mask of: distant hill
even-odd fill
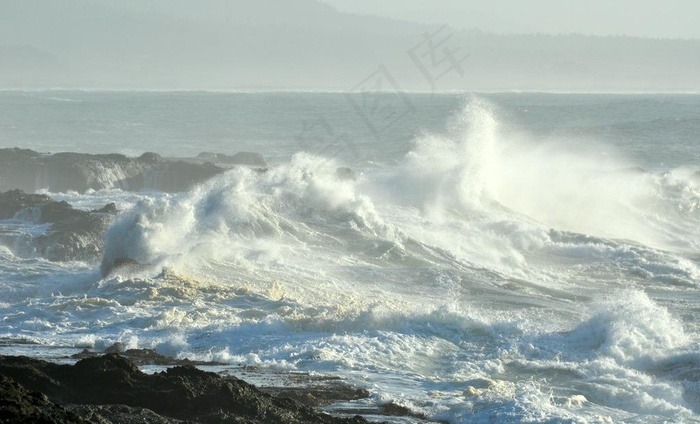
[[[384,79],[382,88],[426,91],[445,90],[687,91],[700,90],[700,41],[656,40],[622,37],[606,37],[530,35],[496,35],[475,30],[461,31],[382,18],[345,14],[316,0],[203,0],[195,2],[183,0],[4,0],[0,5],[0,87],[9,88],[220,89],[299,89],[350,90],[379,78]]]

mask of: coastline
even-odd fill
[[[27,356],[0,355],[0,417],[2,422],[103,423],[178,423],[185,422],[208,423],[291,423],[358,424],[370,422],[413,423],[432,422],[396,404],[371,406],[369,400],[371,394],[368,390],[352,386],[338,377],[259,369],[255,367],[237,367],[225,364],[179,360],[161,355],[150,349],[122,350],[123,346],[116,344],[102,352],[85,350],[56,361],[48,361]],[[4,346],[11,346],[7,339]]]
[[[116,343],[103,350],[64,346],[46,346],[30,339],[0,338],[0,389],[3,401],[0,405],[0,422],[117,423],[143,422],[154,423],[198,422],[261,422],[355,423],[374,422],[417,423],[428,422],[425,417],[397,404],[377,401],[367,389],[353,385],[337,376],[269,369],[215,362],[182,360],[162,355],[151,349],[128,349],[123,343]],[[40,221],[50,223],[55,231],[33,240],[24,250],[42,254],[50,260],[64,260],[70,258],[93,258],[99,255],[106,225],[117,212],[113,203],[99,210],[82,211],[65,202],[59,202],[47,196],[16,190],[0,193],[0,218],[13,220],[20,211],[35,209]],[[247,397],[215,396],[201,405],[201,396],[212,391],[229,391],[228,384],[245,391]],[[192,380],[191,385],[209,387],[197,395],[189,392],[181,384],[173,383],[173,378]],[[158,399],[181,391],[183,406],[175,407]],[[166,389],[158,388],[164,380],[175,385]],[[139,394],[129,393],[139,385]],[[257,409],[250,409],[250,405],[265,405]],[[216,412],[215,403],[225,409]],[[273,418],[269,417],[268,409],[274,410]]]

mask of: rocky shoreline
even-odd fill
[[[329,424],[352,423],[359,424],[369,422],[360,416],[340,417],[317,411],[312,407],[288,396],[266,393],[238,378],[200,370],[192,364],[182,363],[151,375],[143,373],[124,352],[85,357],[73,365],[62,365],[20,356],[0,356],[0,422],[15,423],[139,423],[178,423],[185,422],[208,423],[320,423]],[[148,356],[157,359],[152,352],[137,351],[127,354],[133,356]],[[365,391],[357,391],[353,396],[368,396]]]
[[[29,149],[11,148],[1,148],[0,153],[0,191],[18,189],[31,193],[43,189],[55,192],[98,190],[116,188],[129,191],[154,190],[169,192],[185,191],[235,166],[249,167],[262,172],[267,169],[267,164],[261,154],[250,152],[241,152],[231,155],[203,152],[195,157],[187,158],[166,158],[156,153],[148,152],[136,158],[128,157],[121,154],[90,154],[67,152],[50,154],[37,152]]]
[[[10,220],[17,224],[29,223],[48,226],[43,233],[33,236],[25,232],[12,231],[12,226],[5,225],[0,231],[0,243],[8,247],[17,255],[24,257],[41,257],[54,261],[79,260],[96,260],[101,254],[104,230],[118,212],[114,203],[110,203],[97,210],[87,211],[76,209],[64,201],[57,201],[46,195],[26,193],[20,190],[11,190],[0,194],[0,220]]]
[[[357,402],[370,396],[369,391],[349,385],[337,377],[246,368],[223,374],[205,371],[230,365],[179,360],[161,355],[150,349],[129,349],[117,344],[102,352],[88,350],[60,357],[76,364],[70,365],[49,362],[25,356],[0,356],[0,423],[90,423],[109,424],[154,423],[366,423],[368,418],[380,422],[386,417],[411,417],[410,422],[423,422],[424,417],[395,404],[375,405],[371,402]],[[261,155],[245,152],[230,156],[205,152],[194,158],[166,159],[154,153],[147,153],[138,158],[128,158],[122,155],[91,155],[72,153],[44,154],[17,148],[0,150],[0,244],[19,257],[28,258],[40,257],[52,261],[97,261],[102,254],[105,231],[119,213],[114,202],[94,210],[81,210],[47,195],[31,193],[42,188],[56,192],[72,190],[79,191],[106,189],[179,191],[188,189],[234,166],[245,166],[264,172],[267,166]],[[348,168],[337,168],[337,179],[355,179],[354,172]],[[139,265],[128,258],[118,258],[110,267]],[[0,346],[16,346],[25,343],[20,340],[0,340]],[[151,375],[138,367],[157,367],[159,372]],[[317,410],[330,405],[334,415]]]

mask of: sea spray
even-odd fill
[[[0,249],[0,336],[43,343],[39,345],[0,345],[5,350],[66,357],[84,348],[103,349],[117,342],[182,358],[215,360],[238,366],[338,376],[373,393],[359,407],[396,403],[433,419],[451,422],[696,422],[700,409],[698,331],[698,176],[691,160],[695,144],[670,138],[661,123],[676,122],[692,134],[692,121],[665,119],[690,112],[653,101],[654,113],[667,117],[641,129],[630,123],[622,135],[611,122],[636,122],[640,106],[648,105],[649,99],[623,97],[610,107],[607,97],[506,94],[470,97],[458,108],[455,96],[410,96],[417,106],[427,104],[440,121],[414,128],[404,121],[384,133],[381,140],[361,140],[362,123],[346,133],[360,146],[359,157],[299,153],[292,129],[273,142],[257,145],[273,165],[265,173],[233,169],[185,193],[168,194],[150,191],[129,194],[118,189],[49,194],[88,211],[115,199],[120,213],[107,235],[103,263],[123,257],[133,260],[103,276],[91,262],[54,262],[19,257]],[[216,134],[203,125],[200,150],[217,151]],[[295,110],[278,109],[274,119],[295,123],[307,118]],[[352,167],[357,179],[338,179],[337,167]],[[329,122],[336,123],[334,108],[327,108]],[[255,127],[256,134],[275,135]]]

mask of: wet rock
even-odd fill
[[[19,190],[13,190],[0,194],[0,219],[14,219],[18,221],[30,221],[40,224],[51,224],[46,232],[32,237],[26,234],[11,234],[0,236],[0,241],[12,248],[15,254],[23,256],[39,256],[51,260],[78,260],[93,259],[98,257],[103,243],[103,232],[116,211],[116,207],[113,203],[95,211],[84,211],[75,209],[65,201],[56,201],[45,195],[25,193]]]
[[[97,190],[111,187],[125,188],[121,182],[125,175],[140,172],[144,165],[121,155],[116,154],[96,155],[66,152],[43,156],[25,164],[29,168],[36,169],[34,180],[35,189],[47,188],[49,191],[56,192],[76,191],[83,192],[89,189]]]
[[[17,162],[19,161],[33,159],[41,156],[41,154],[35,151],[28,149],[13,148],[0,149],[4,161],[12,161]]]
[[[238,165],[242,165],[254,167],[267,167],[267,164],[262,155],[258,153],[250,152],[240,152],[230,156],[223,154],[218,154],[217,158],[220,163]]]
[[[135,191],[146,189],[173,192],[185,191],[225,171],[227,167],[217,167],[214,163],[249,166],[263,168],[267,166],[261,154],[249,152],[243,152],[232,155],[201,153],[201,157],[184,160],[165,159],[157,153],[147,152],[137,158],[130,158],[120,154],[88,154],[67,152],[52,154],[43,154],[30,150],[13,148],[0,150],[0,190],[20,189],[26,192],[34,192],[44,188],[54,192],[97,190],[111,188]],[[208,163],[202,163],[202,159],[206,159]]]
[[[0,422],[4,423],[29,424],[44,423],[67,424],[78,424],[89,423],[77,414],[53,403],[43,394],[36,392],[31,392],[13,379],[6,376],[0,375]]]
[[[54,192],[62,192],[70,190],[79,191],[112,187],[119,187],[118,181],[125,175],[138,173],[144,165],[121,155],[114,154],[108,155],[94,155],[74,153],[41,154],[30,150],[8,149],[0,149],[0,190],[20,189],[29,193],[44,188]]]
[[[152,152],[146,152],[137,158],[138,161],[153,164],[160,163],[164,161],[163,157],[160,155],[156,153]]]
[[[263,392],[286,398],[293,399],[304,405],[313,407],[326,406],[334,403],[354,400],[365,399],[370,396],[370,392],[364,389],[355,388],[342,383],[341,381],[337,381],[338,385],[327,382],[322,383],[312,382],[308,385],[303,387],[282,387],[278,386],[261,388]]]
[[[93,210],[93,212],[98,213],[106,213],[110,214],[115,213],[118,211],[115,203],[108,203],[103,207],[99,209]]]
[[[0,219],[9,219],[14,217],[16,213],[23,209],[30,207],[40,207],[53,201],[49,196],[36,194],[28,194],[20,190],[12,190],[0,194]]]
[[[356,175],[354,171],[350,168],[346,167],[340,167],[336,169],[336,177],[341,180],[352,180],[352,181],[356,180]]]
[[[126,350],[126,346],[123,342],[117,342],[105,349],[105,353],[122,353]]]
[[[100,271],[104,277],[107,277],[118,271],[128,273],[135,273],[148,268],[148,265],[144,265],[133,259],[126,257],[118,257],[111,262],[103,260],[103,262],[100,267]]]
[[[198,184],[208,180],[217,175],[225,171],[225,170],[210,163],[201,164],[182,161],[168,161],[159,164],[135,176],[125,180],[130,190],[140,190],[144,189],[171,192],[175,192],[186,191]]]
[[[278,398],[261,392],[251,385],[233,377],[225,378],[213,373],[202,371],[192,366],[179,366],[151,375],[142,373],[135,364],[118,354],[109,354],[102,356],[83,359],[73,366],[54,364],[23,357],[0,356],[0,375],[12,378],[29,390],[41,391],[48,397],[48,401],[62,405],[82,405],[91,407],[71,407],[73,412],[90,413],[92,417],[108,415],[114,412],[128,416],[129,412],[149,410],[166,419],[187,420],[202,423],[358,423],[368,422],[359,416],[345,419],[318,412],[291,399]],[[129,409],[117,408],[112,406],[95,409],[89,405],[123,405]]]
[[[423,414],[414,412],[408,408],[404,406],[391,402],[383,405],[380,408],[381,413],[385,415],[392,416],[414,417],[422,420],[426,420],[428,418]]]
[[[72,360],[73,359],[81,359],[90,358],[100,355],[97,353],[86,348],[81,351],[81,352],[71,355]]]
[[[90,423],[107,424],[169,424],[192,423],[188,421],[184,421],[166,417],[159,415],[152,411],[145,408],[131,407],[124,405],[66,405],[67,410],[74,413]]]
[[[225,365],[221,363],[208,361],[193,361],[186,359],[177,359],[159,354],[153,349],[127,349],[126,345],[120,342],[116,342],[104,350],[104,353],[119,353],[130,361],[139,366],[148,365],[170,366],[181,365],[193,365],[197,366],[204,365]],[[91,358],[101,356],[102,353],[84,349],[84,350],[70,357],[74,359],[80,359]]]

